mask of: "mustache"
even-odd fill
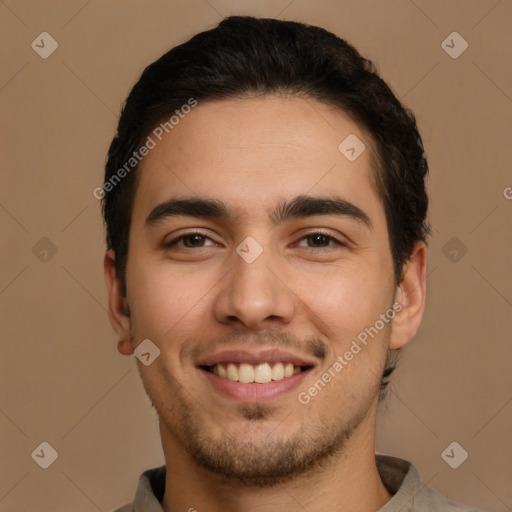
[[[243,346],[249,348],[247,349],[263,346],[274,349],[286,349],[299,354],[309,354],[320,360],[325,360],[328,352],[327,343],[318,337],[312,337],[305,340],[301,340],[293,334],[270,331],[267,332],[257,333],[229,332],[212,339],[205,340],[201,342],[189,343],[184,343],[183,357],[187,359],[196,360],[219,350],[228,350],[236,346]]]

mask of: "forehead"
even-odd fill
[[[314,100],[287,96],[267,96],[255,98],[233,99],[200,103],[159,139],[150,133],[156,144],[138,167],[139,178],[134,211],[142,209],[142,214],[155,205],[172,197],[187,196],[214,197],[222,200],[244,213],[256,215],[259,210],[268,210],[277,200],[302,194],[321,195],[335,194],[365,206],[371,217],[383,215],[382,207],[372,185],[372,143],[367,134],[341,110]],[[338,147],[348,136],[350,142],[359,139],[366,148],[357,159],[350,161]]]

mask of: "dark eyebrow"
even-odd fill
[[[368,215],[357,206],[339,197],[316,197],[300,195],[291,200],[282,202],[269,214],[275,224],[280,224],[288,220],[319,215],[342,215],[361,222],[372,230],[372,224]],[[202,218],[219,219],[227,219],[231,216],[227,205],[220,200],[201,198],[184,198],[180,199],[171,199],[160,204],[153,209],[147,218],[145,223],[148,227],[170,217],[183,215]]]
[[[355,205],[339,197],[315,197],[303,195],[299,195],[290,201],[286,201],[277,206],[271,214],[274,223],[278,224],[291,219],[320,215],[342,215],[361,222],[371,229],[373,228],[370,218],[364,211]]]
[[[223,202],[213,199],[191,198],[186,198],[182,199],[172,199],[160,204],[153,209],[145,221],[146,226],[150,226],[170,217],[175,216],[183,215],[196,217],[220,219],[229,217],[227,206]]]

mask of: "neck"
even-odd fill
[[[375,413],[364,422],[360,424],[357,430],[343,446],[342,450],[319,469],[299,477],[287,483],[268,488],[242,487],[220,478],[205,468],[198,466],[162,424],[160,426],[167,470],[165,493],[162,502],[164,512],[188,511],[229,512],[240,512],[248,510],[259,512],[267,511],[273,507],[293,512],[318,512],[328,510],[341,510],[345,512],[378,511],[391,497],[382,482],[376,466],[374,444],[375,422]]]

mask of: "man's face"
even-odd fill
[[[344,113],[313,100],[272,96],[260,98],[199,103],[143,160],[133,209],[127,267],[127,299],[131,313],[131,333],[134,346],[149,338],[162,352],[150,366],[139,365],[145,387],[159,415],[164,443],[189,454],[203,466],[241,482],[265,485],[299,474],[339,450],[354,430],[369,437],[392,325],[387,322],[351,360],[335,371],[333,363],[347,352],[358,335],[375,324],[394,302],[395,286],[384,208],[371,183],[370,139]],[[366,145],[366,150],[353,162],[338,150],[339,143],[353,133]],[[196,206],[189,212],[186,202],[155,209],[167,201],[176,200],[215,201],[216,209]],[[308,390],[331,368],[331,381],[309,394]],[[317,202],[311,210],[307,198],[331,200],[320,215]],[[288,363],[303,371],[281,379]],[[223,376],[253,381],[255,370],[257,382],[236,382]]]

